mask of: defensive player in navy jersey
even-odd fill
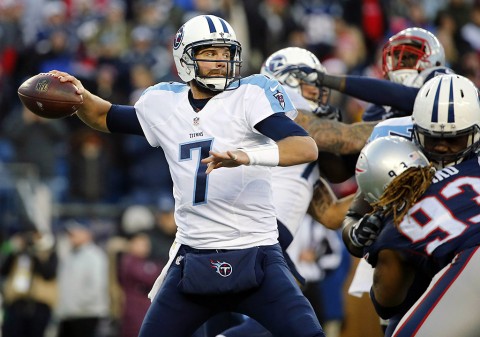
[[[450,265],[456,255],[463,251],[457,258],[469,256],[473,261],[480,235],[475,229],[478,204],[474,202],[480,189],[478,151],[480,135],[480,108],[477,88],[467,79],[457,75],[442,75],[428,82],[421,90],[416,100],[413,114],[415,142],[427,156],[441,171],[437,172],[430,187],[414,206],[410,207],[430,181],[428,177],[429,170],[422,172],[424,180],[412,174],[409,179],[393,183],[373,212],[361,221],[349,225],[344,232],[348,238],[346,242],[351,252],[360,256],[364,255],[371,264],[376,267],[373,281],[372,298],[381,317],[395,318],[386,333],[390,336],[397,322],[425,290],[433,274],[445,267],[445,274],[437,274],[429,289],[403,318],[393,336],[474,336],[463,332],[472,328],[472,316],[464,317],[455,322],[466,322],[449,327],[442,325],[444,313],[453,306],[452,297],[462,301],[463,294],[456,291],[451,282],[465,265],[458,266],[458,261]],[[388,141],[383,137],[373,141],[363,150],[357,165],[357,181],[367,201],[376,202],[391,179],[401,173],[416,159],[420,160],[423,155],[410,150],[408,157],[397,148],[385,145]],[[391,220],[383,221],[383,210],[379,206],[394,210],[393,225]],[[470,313],[479,302],[474,296],[473,301],[464,301]],[[448,295],[432,307],[432,301],[436,300],[443,291]],[[402,186],[417,193],[414,199]],[[405,139],[403,143],[412,144]]]
[[[173,55],[179,76],[185,83],[160,83],[147,89],[134,107],[114,105],[88,92],[77,79],[66,73],[53,71],[63,81],[70,81],[78,87],[78,93],[83,95],[84,103],[76,115],[88,125],[100,131],[144,135],[152,147],[162,147],[167,159],[174,185],[175,219],[178,229],[168,262],[148,296],[153,300],[139,332],[140,337],[160,336],[189,337],[200,325],[218,312],[233,311],[242,313],[254,318],[277,336],[325,336],[312,308],[289,271],[278,242],[278,230],[271,188],[271,167],[296,165],[311,162],[317,159],[318,148],[312,138],[285,114],[296,110],[279,82],[259,74],[240,79],[241,47],[231,26],[223,19],[210,15],[201,15],[191,19],[179,29],[173,43]]]

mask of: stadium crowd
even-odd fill
[[[69,73],[80,79],[87,89],[102,98],[118,104],[134,104],[145,88],[162,81],[180,81],[175,69],[171,47],[177,29],[187,20],[199,14],[213,14],[226,19],[233,26],[242,45],[244,58],[242,76],[258,73],[265,58],[281,48],[296,46],[310,50],[319,58],[329,73],[382,77],[381,50],[388,37],[408,27],[422,27],[434,33],[445,48],[446,61],[451,69],[480,85],[480,1],[468,0],[171,0],[0,0],[0,234],[2,245],[0,263],[24,256],[18,252],[27,252],[33,262],[47,267],[35,269],[47,280],[65,284],[72,275],[51,272],[57,268],[57,257],[72,258],[66,246],[76,226],[87,232],[87,244],[97,242],[102,252],[92,248],[97,254],[105,254],[110,266],[103,266],[103,291],[110,294],[109,310],[93,311],[95,317],[109,317],[120,320],[129,313],[121,312],[124,301],[131,299],[141,310],[146,311],[146,294],[159,270],[166,262],[171,231],[157,228],[167,223],[172,215],[172,182],[165,159],[140,136],[105,135],[86,128],[75,116],[59,120],[43,120],[24,109],[17,97],[16,88],[30,76],[55,69]],[[331,101],[343,111],[342,120],[348,123],[360,120],[367,103],[332,91]],[[55,298],[36,299],[42,303],[40,326],[51,325],[50,308],[54,307]],[[340,197],[352,192],[354,181],[350,181],[334,187]],[[115,327],[96,327],[101,336],[120,334],[122,324]],[[121,336],[135,336],[135,327],[128,326]],[[13,270],[2,268],[1,277],[4,282]],[[13,287],[21,292],[22,278],[14,280]],[[134,298],[139,286],[145,299]],[[142,265],[143,269],[136,271],[127,264]],[[146,251],[137,251],[144,245],[151,247]],[[134,295],[126,297],[130,285]],[[22,302],[18,310],[26,309]],[[48,290],[53,286],[46,281]]]

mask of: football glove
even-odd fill
[[[340,121],[342,120],[341,110],[338,108],[328,105],[322,105],[313,110],[313,114],[320,118],[325,119]]]
[[[356,247],[361,248],[370,246],[376,239],[381,231],[384,225],[383,220],[383,216],[379,213],[375,213],[371,214],[368,214],[364,216],[351,227],[349,231],[349,237],[352,244]]]

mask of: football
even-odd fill
[[[26,80],[18,89],[18,95],[24,106],[37,115],[45,118],[56,119],[69,116],[76,112],[83,103],[83,97],[76,93],[77,87],[70,82],[61,83],[57,76],[47,73],[41,73]]]

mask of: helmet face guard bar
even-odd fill
[[[241,60],[241,47],[238,42],[226,40],[222,42],[218,40],[204,40],[206,41],[197,42],[186,46],[184,54],[186,56],[181,60],[187,65],[193,67],[195,74],[195,79],[199,85],[213,91],[222,91],[233,90],[239,87],[241,76],[240,74],[242,61]],[[195,52],[202,47],[228,47],[231,55],[230,60],[219,60],[199,59],[194,56]],[[217,63],[222,62],[226,63],[226,76],[222,75],[206,76],[200,76],[199,71],[198,62],[213,62]]]
[[[430,160],[440,165],[440,167],[444,167],[460,163],[464,159],[469,157],[478,151],[480,144],[478,135],[480,134],[480,127],[477,125],[473,125],[469,128],[454,133],[450,132],[435,132],[422,128],[415,124],[413,134],[414,140],[422,151],[427,157]],[[463,149],[454,153],[441,153],[427,150],[426,146],[426,142],[433,143],[441,139],[455,141],[460,141],[466,143]]]

